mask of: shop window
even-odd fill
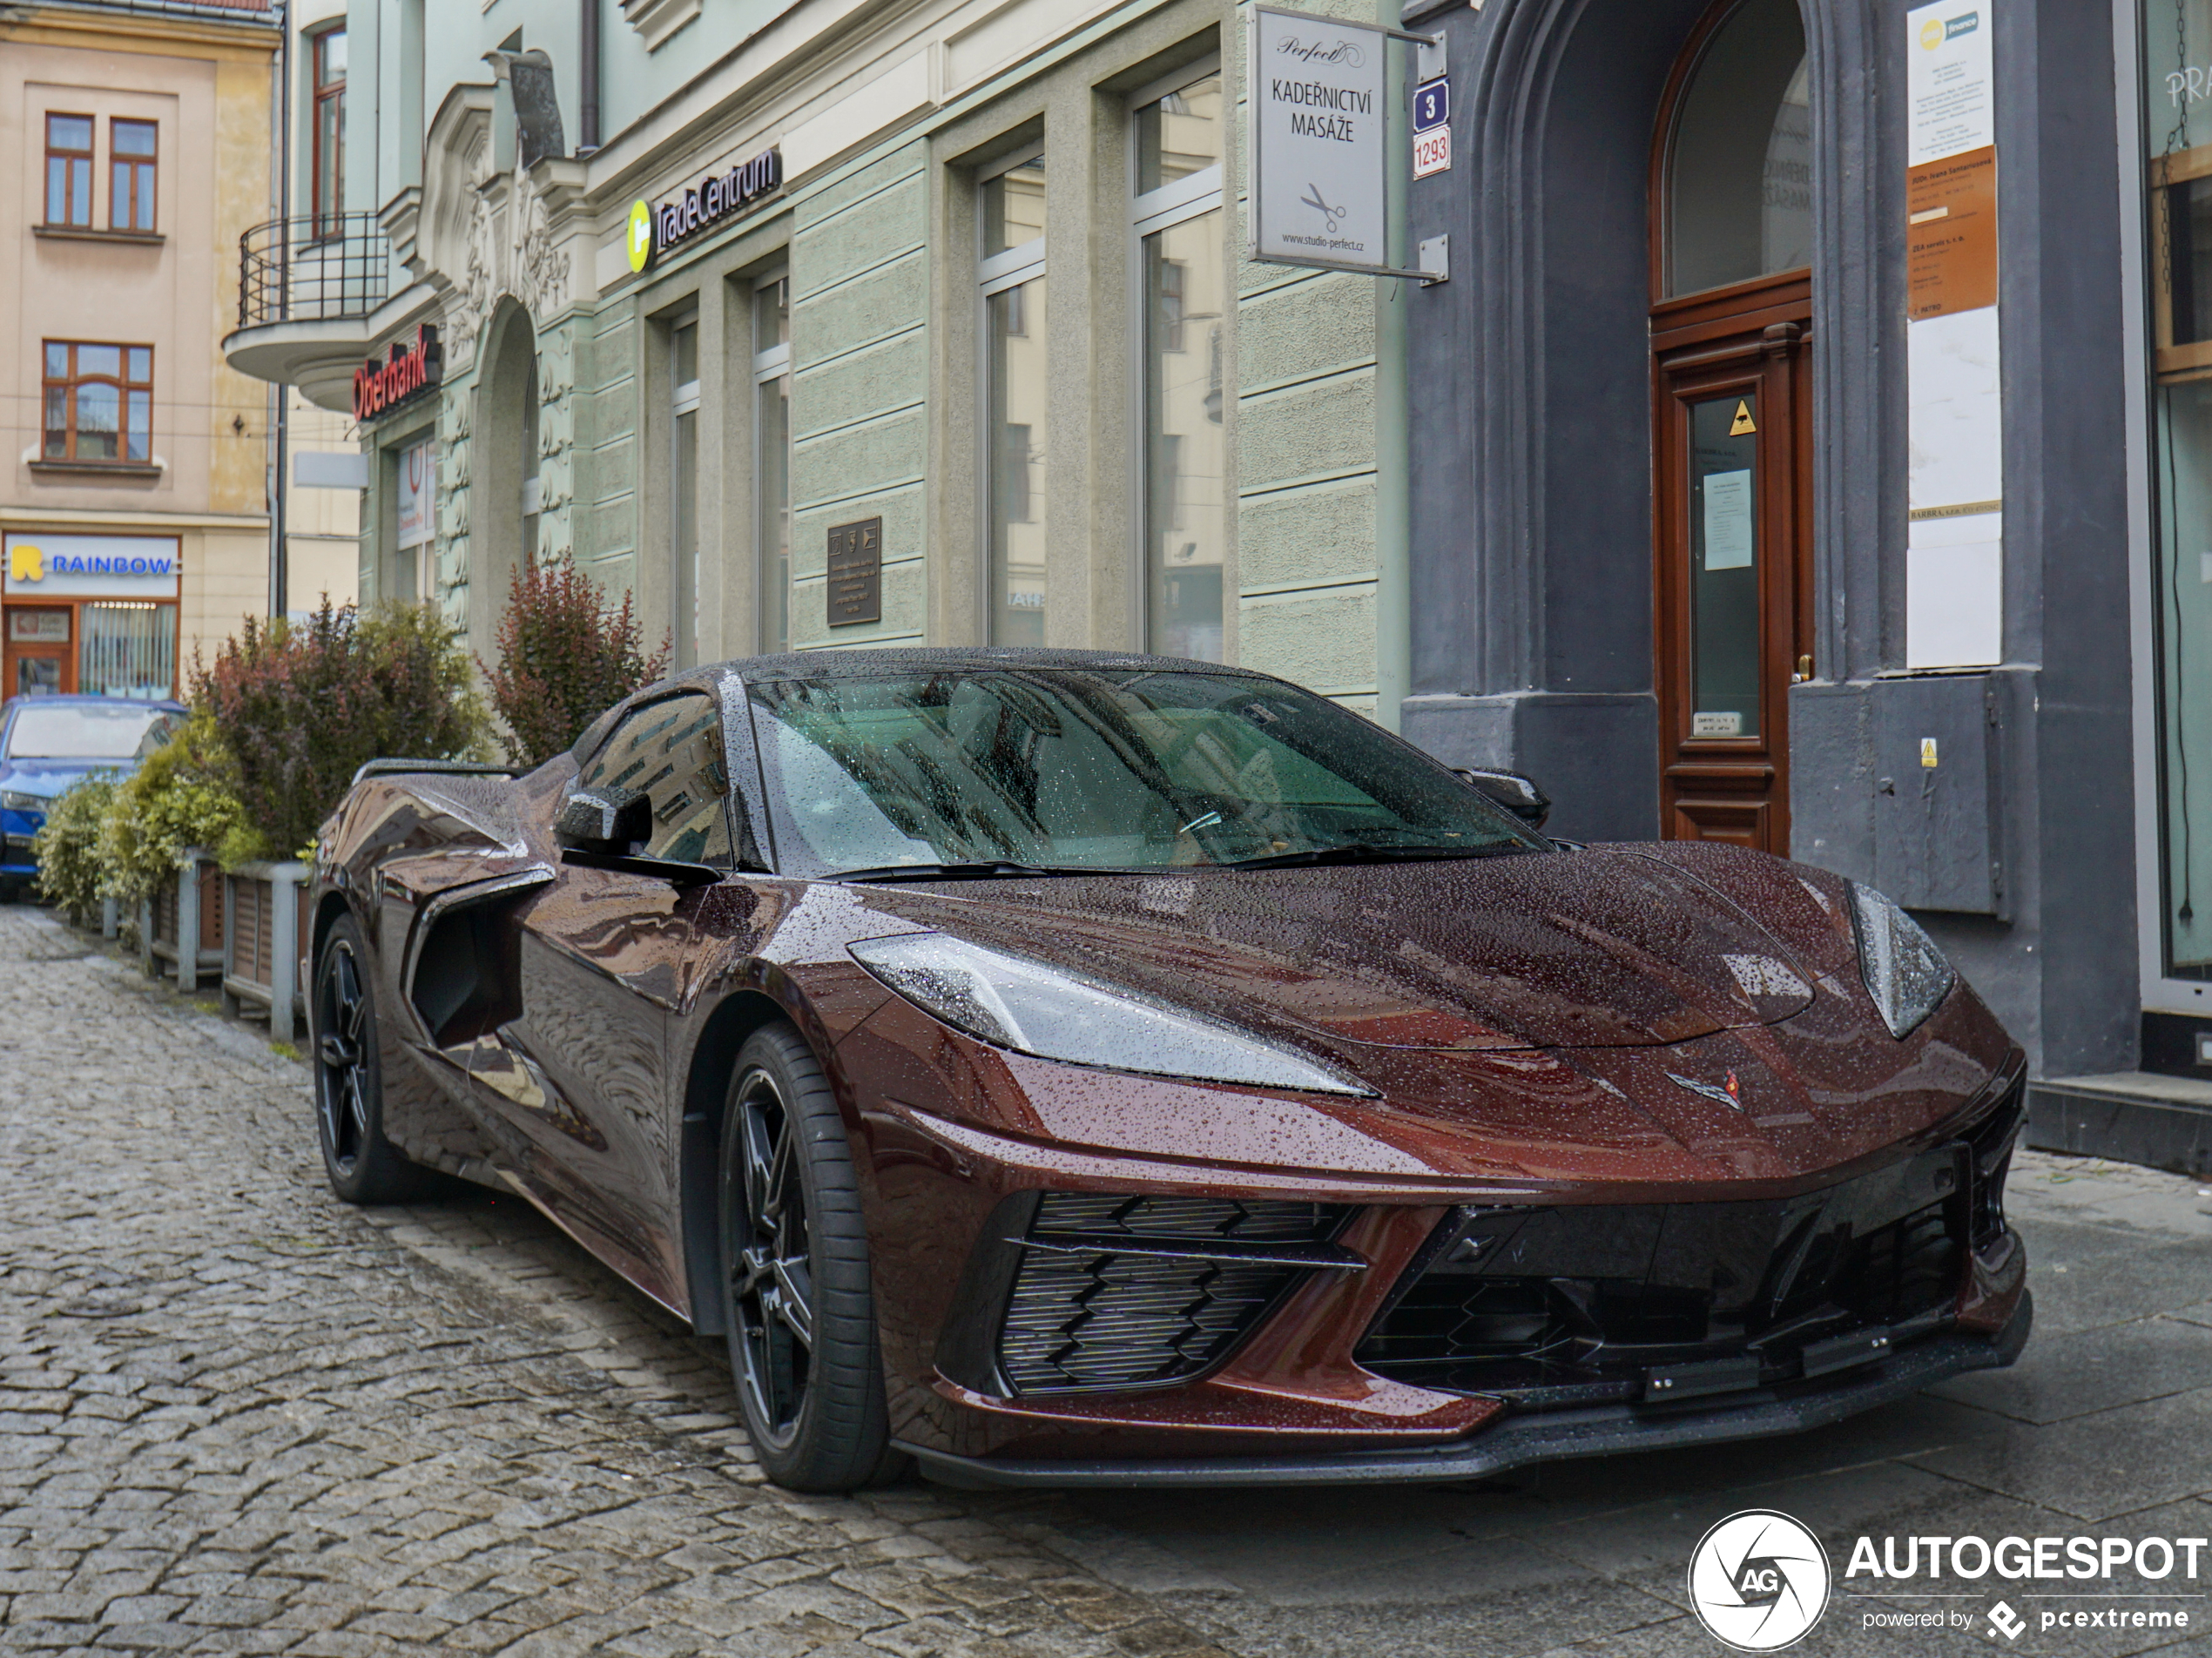
[[[151,233],[156,229],[156,174],[158,153],[158,125],[152,121],[117,118],[111,122],[111,176],[110,227],[118,231]]]
[[[152,350],[151,347],[49,340],[44,344],[44,460],[95,463],[146,462],[151,459]]]
[[[1042,152],[1033,149],[1000,165],[981,182],[981,283],[986,362],[985,500],[987,565],[986,637],[992,644],[1041,645],[1044,643],[1048,571],[1045,527],[1047,368],[1045,238],[1046,181]]]
[[[92,221],[93,118],[84,115],[48,113],[45,118],[47,183],[45,224],[52,227],[90,228]]]
[[[1804,28],[1797,0],[1745,0],[1713,32],[1690,72],[1667,149],[1663,293],[1670,298],[1797,269],[1811,263],[1811,96]]]
[[[310,181],[316,236],[327,238],[341,235],[345,202],[344,165],[347,40],[345,29],[338,27],[314,36],[312,48],[313,86],[311,124],[312,166]]]
[[[1136,187],[1132,210],[1142,293],[1144,626],[1147,649],[1167,656],[1225,661],[1224,594],[1229,528],[1222,362],[1229,285],[1221,167],[1224,98],[1219,69],[1202,66],[1139,96],[1136,109]]]
[[[763,653],[779,653],[789,648],[791,501],[790,463],[791,335],[788,276],[780,273],[757,281],[752,294],[752,381],[754,399],[758,647]]]
[[[2150,276],[2155,632],[2157,650],[2162,973],[2183,980],[2212,981],[2212,104],[2206,64],[2212,57],[2212,7],[2204,0],[2150,0],[2142,32],[2146,155],[2146,264]]]
[[[674,634],[675,666],[679,669],[694,666],[699,659],[698,459],[698,435],[700,384],[698,320],[695,314],[677,323],[670,331],[673,385],[671,475],[671,557],[675,600]]]
[[[174,603],[121,600],[86,603],[79,608],[81,642],[78,681],[79,693],[155,699],[171,697],[175,677],[177,607]]]

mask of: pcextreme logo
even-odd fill
[[[1831,1568],[1817,1538],[1802,1523],[1777,1511],[1747,1510],[1727,1517],[1708,1531],[1692,1553],[1687,1588],[1696,1616],[1716,1640],[1743,1652],[1771,1652],[1796,1643],[1815,1626],[1828,1606]]]
[[[36,545],[17,542],[10,546],[9,567],[10,579],[17,583],[37,583],[45,580],[45,563],[43,550]]]

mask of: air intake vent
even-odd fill
[[[1020,1393],[1128,1388],[1187,1379],[1214,1365],[1294,1283],[1311,1270],[1355,1269],[1360,1262],[1325,1243],[1344,1218],[1342,1207],[1319,1203],[1049,1193],[1042,1197],[1023,1244],[1023,1257],[1001,1329],[1000,1364]]]

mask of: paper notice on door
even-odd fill
[[[1702,482],[1703,509],[1703,567],[1708,571],[1746,568],[1754,563],[1754,545],[1752,471],[1747,468],[1709,475]]]

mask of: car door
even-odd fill
[[[575,1230],[590,1233],[643,1287],[673,1300],[679,1262],[674,1172],[678,1103],[669,1096],[667,1055],[670,1015],[679,1002],[698,939],[699,912],[717,889],[712,881],[679,881],[664,873],[563,859],[553,883],[521,914],[517,964],[522,1014],[477,1050],[469,1069],[477,1098],[519,1128],[530,1144],[535,1196]],[[728,871],[732,866],[728,777],[718,704],[706,691],[687,689],[630,710],[580,769],[578,789],[631,789],[650,799],[650,835],[632,849],[640,858]]]

